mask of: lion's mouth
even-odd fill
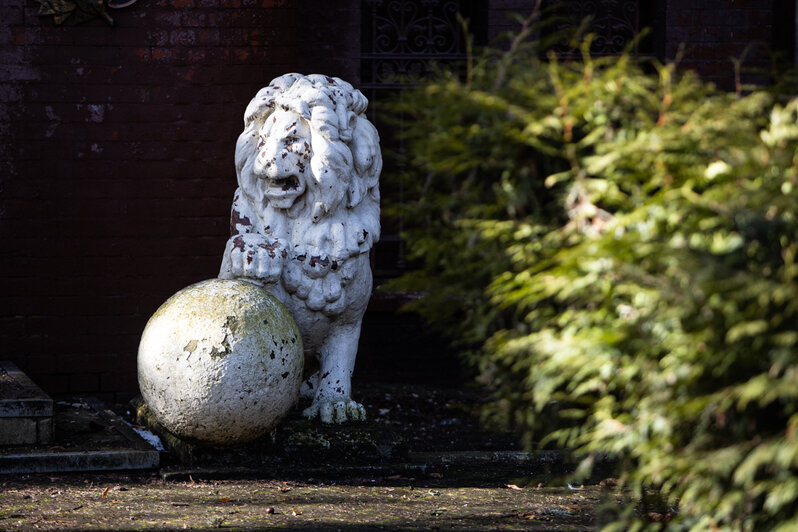
[[[272,180],[272,188],[278,188],[284,192],[295,191],[299,189],[299,181],[296,176],[292,175],[282,179],[276,179]]]
[[[284,177],[272,178],[266,180],[266,188],[265,192],[266,196],[270,198],[272,202],[279,202],[275,205],[285,209],[284,202],[288,201],[292,203],[294,199],[304,192],[304,182],[296,175],[289,175]]]
[[[287,193],[298,192],[302,188],[300,179],[295,175],[284,176],[286,177],[268,178],[267,181],[267,186],[270,193],[281,193],[279,192]]]

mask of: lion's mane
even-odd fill
[[[255,230],[284,243],[288,256],[282,279],[287,290],[308,301],[308,307],[319,307],[323,298],[327,307],[345,304],[336,297],[350,280],[354,266],[346,267],[352,259],[368,252],[379,237],[379,193],[378,180],[382,165],[378,132],[364,115],[368,102],[363,94],[341,79],[318,75],[304,75],[292,73],[277,78],[257,93],[246,109],[243,129],[236,146],[235,164],[241,194],[261,221]],[[305,191],[290,209],[276,209],[264,197],[252,172],[244,170],[253,164],[259,148],[259,130],[275,110],[280,108],[295,112],[308,122],[311,132],[310,178]]]

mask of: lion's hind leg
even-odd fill
[[[325,340],[320,351],[318,381],[310,384],[316,387],[313,402],[302,414],[307,418],[312,419],[317,417],[324,423],[342,423],[350,420],[355,421],[366,419],[365,407],[351,399],[351,378],[354,367],[360,333],[360,322],[355,325],[334,325],[329,335]]]

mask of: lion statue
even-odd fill
[[[314,400],[302,414],[308,418],[318,417],[325,423],[365,419],[365,408],[351,399],[351,384],[362,320],[373,288],[369,252],[380,235],[378,180],[382,166],[378,132],[364,115],[368,102],[362,93],[341,79],[318,75],[303,75],[292,73],[277,78],[259,91],[246,108],[243,130],[236,143],[235,163],[239,188],[235,191],[231,217],[231,237],[227,242],[219,276],[223,279],[243,278],[264,286],[290,310],[302,333],[307,367],[318,368],[303,382],[301,395]]]

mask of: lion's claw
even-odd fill
[[[306,419],[313,419],[318,416],[321,421],[326,424],[339,423],[343,423],[347,421],[365,421],[366,417],[365,408],[360,404],[350,399],[343,400],[317,400],[309,407],[304,410],[302,414]]]

